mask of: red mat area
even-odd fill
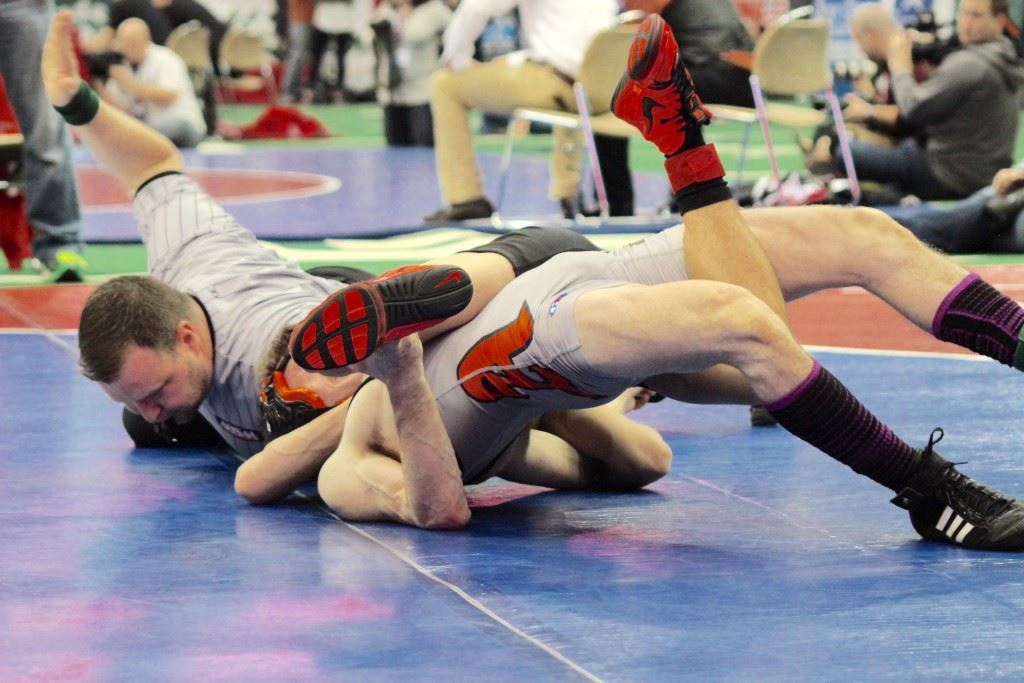
[[[959,353],[970,353],[959,346],[938,341],[909,322],[888,305],[863,290],[856,289],[821,292],[788,305],[791,326],[800,342],[809,345],[881,350]]]
[[[858,287],[819,293],[789,305],[790,320],[797,337],[804,344],[868,349],[956,353],[969,353],[960,347],[938,341],[912,325],[886,304]],[[82,305],[92,287],[87,285],[53,285],[55,286],[0,289],[0,327],[13,328],[76,329]],[[1014,298],[1020,298],[1024,285],[1024,266],[991,266],[974,269],[999,289]]]
[[[294,172],[233,169],[192,169],[187,173],[197,180],[204,190],[214,198],[223,201],[247,199],[263,199],[299,196],[326,191],[334,187],[335,179],[313,174]],[[78,167],[76,173],[80,200],[83,208],[95,210],[130,209],[130,200],[128,194],[110,174],[100,168]]]
[[[939,341],[910,323],[892,308],[860,287],[821,292],[788,305],[791,325],[802,344],[867,349],[969,354],[970,352],[958,346]],[[973,267],[970,270],[977,272],[995,287],[1012,298],[1020,300],[1024,291],[1024,266],[997,266]]]
[[[58,285],[0,289],[0,328],[61,330],[77,328],[81,310],[88,295],[94,286],[81,284],[64,284]]]

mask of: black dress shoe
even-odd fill
[[[1020,188],[1005,195],[997,195],[988,200],[985,207],[985,215],[989,221],[989,225],[992,234],[997,234],[1013,225],[1017,217],[1024,208],[1024,188]]]
[[[570,198],[561,198],[559,201],[561,213],[563,218],[571,220],[576,219],[576,204],[574,200]]]
[[[425,216],[423,220],[427,223],[445,223],[490,217],[495,209],[485,197],[480,198],[454,204]]]
[[[590,217],[597,217],[601,215],[599,206],[586,207],[569,198],[561,198],[559,201],[562,217],[573,221],[577,216]],[[633,209],[632,205],[613,205],[609,205],[609,216],[614,217],[629,216],[633,216]]]

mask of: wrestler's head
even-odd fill
[[[99,383],[107,394],[149,422],[184,421],[192,417],[211,386],[213,373],[213,348],[208,323],[202,309],[194,299],[148,276],[125,276],[108,281],[96,289],[87,299],[79,326],[80,369],[86,377]]]

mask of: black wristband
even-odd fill
[[[66,105],[53,107],[69,125],[79,126],[89,123],[97,114],[100,103],[98,95],[85,81],[81,81],[78,91]]]

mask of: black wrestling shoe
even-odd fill
[[[777,426],[778,422],[770,412],[761,405],[750,406],[750,424],[754,427],[768,427]]]
[[[291,355],[298,365],[308,370],[324,370],[339,369],[367,358],[382,343],[396,340],[437,324],[463,310],[471,301],[473,288],[468,274],[460,268],[452,266],[405,266],[388,272],[372,280],[353,284],[329,296],[293,329],[289,344]]]
[[[917,452],[917,465],[907,485],[891,502],[909,511],[912,524],[919,535],[928,540],[987,550],[1024,550],[1024,505],[974,481],[957,470],[955,464],[947,461],[934,452],[933,447],[943,438],[943,431],[937,428],[932,432],[927,446]]]

